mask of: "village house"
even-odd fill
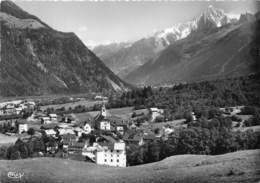
[[[75,143],[77,140],[77,138],[75,134],[65,134],[63,135],[62,136],[63,150],[68,151],[69,144]]]
[[[41,117],[41,120],[42,124],[50,124],[51,122],[50,117],[44,116],[45,117]]]
[[[4,115],[4,111],[1,107],[0,111],[0,115]]]
[[[122,135],[124,134],[127,129],[127,124],[124,120],[119,117],[115,116],[111,116],[110,118],[109,116],[109,120],[111,124],[111,130],[115,132],[117,132]]]
[[[156,118],[162,116],[163,116],[164,110],[163,109],[159,109],[155,107],[149,109],[151,116],[151,120],[152,122],[155,121]]]
[[[83,142],[72,141],[72,142],[68,144],[68,153],[71,154],[82,154],[82,151],[85,145],[85,143]]]
[[[51,135],[51,137],[55,137],[57,133],[54,129],[48,129],[46,130],[45,131],[46,135],[50,137]]]
[[[87,144],[85,145],[82,151],[82,155],[86,157],[86,159],[89,159],[94,162],[96,161],[96,152],[98,148],[102,148],[96,143],[95,143],[91,146],[90,146]]]
[[[163,126],[164,135],[167,136],[173,133],[174,131],[174,129],[170,126]]]
[[[235,115],[239,113],[241,113],[241,112],[244,107],[245,106],[233,106],[235,107],[230,107],[220,108],[220,112],[221,111],[228,115]]]
[[[60,128],[58,129],[59,135],[71,134],[75,134],[74,130],[71,128]]]
[[[194,112],[191,113],[192,119],[192,121],[196,121],[197,119],[197,118]]]
[[[94,97],[94,99],[99,101],[104,100],[102,101],[107,100],[108,100],[108,97],[100,96],[102,95],[98,95]]]
[[[75,133],[78,138],[82,136],[83,132],[84,134],[85,132],[82,128],[78,127],[74,127],[73,129]]]
[[[24,124],[26,123],[23,124],[19,124],[18,127],[18,133],[21,134],[28,131],[28,124]]]
[[[5,115],[9,115],[16,114],[16,112],[15,105],[12,103],[8,104],[2,109],[4,109],[4,113]]]
[[[49,114],[49,117],[51,121],[52,122],[54,123],[59,121],[58,120],[57,114]]]
[[[44,124],[57,123],[58,122],[58,118],[57,114],[48,114],[50,115],[46,116],[45,115],[40,118],[43,125]]]
[[[15,114],[20,115],[18,114],[22,114],[20,113],[24,110],[23,109],[22,107],[19,107],[15,108]]]

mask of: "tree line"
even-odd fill
[[[159,161],[167,157],[176,155],[185,154],[213,155],[223,154],[240,150],[253,149],[260,149],[260,132],[255,132],[251,130],[243,131],[236,131],[232,130],[232,121],[227,118],[218,117],[210,120],[202,119],[197,122],[191,122],[188,124],[188,128],[178,129],[168,137],[168,140],[159,139],[146,143],[142,147],[134,144],[130,144],[127,150],[127,161],[129,165],[137,165],[141,164],[154,162]]]
[[[260,85],[259,74],[252,75],[234,78],[214,80],[215,81],[206,81],[194,83],[182,84],[166,88],[159,88],[145,87],[126,92],[117,97],[111,97],[108,104],[108,107],[113,108],[131,106],[135,106],[135,109],[154,107],[165,109],[165,115],[168,120],[183,118],[186,112],[194,111],[196,113],[203,113],[203,111],[215,108],[232,106],[243,105],[260,107]]]

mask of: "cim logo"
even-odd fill
[[[8,172],[8,175],[7,173],[8,178],[17,179],[21,179],[24,175],[24,173],[18,172]]]

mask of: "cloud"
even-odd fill
[[[87,32],[88,30],[86,26],[80,26],[77,31],[78,32]]]
[[[105,40],[99,41],[89,40],[85,39],[87,40],[82,40],[85,45],[89,48],[92,49],[96,47],[96,46],[103,45],[108,45],[114,43],[120,43],[120,41],[116,40]]]

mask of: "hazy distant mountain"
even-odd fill
[[[206,29],[204,28],[213,25],[200,21],[199,25],[201,25],[204,29],[198,29],[190,34],[189,36],[184,39],[177,41],[158,54],[156,58],[145,64],[131,73],[126,77],[126,81],[140,85],[165,85],[183,82],[189,82],[214,79],[230,76],[238,76],[251,73],[255,71],[253,67],[255,63],[255,59],[252,55],[252,48],[257,46],[255,42],[254,42],[256,34],[256,22],[254,18],[245,19],[243,15],[242,15],[239,21],[235,24],[229,24],[222,26],[216,26],[219,23],[213,24],[216,28]],[[251,17],[251,15],[247,15],[247,17]]]
[[[184,23],[180,23],[173,26],[164,30],[156,32],[152,35],[137,41],[131,44],[122,45],[116,44],[119,46],[115,49],[111,49],[115,47],[115,44],[109,45],[99,46],[93,49],[93,52],[97,54],[112,71],[117,74],[122,78],[126,78],[124,77],[139,67],[148,62],[156,57],[158,53],[176,41],[182,39],[186,38],[191,32],[199,30],[203,31],[204,30],[213,29],[236,21],[235,19],[231,18],[227,15],[221,10],[217,9],[210,5],[206,10],[192,20]]]
[[[88,49],[74,33],[65,33],[57,31],[53,29],[34,16],[29,14],[10,1],[2,1],[0,14],[1,28],[1,40],[0,81],[0,96],[25,95],[35,95],[55,93],[67,93],[88,92],[120,90],[126,89],[126,84],[119,79],[114,73],[110,71],[96,55]]]

